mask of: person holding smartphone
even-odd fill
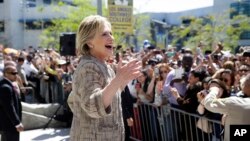
[[[182,75],[188,76],[190,71],[193,64],[193,57],[191,54],[187,53],[186,55],[185,53],[181,61],[181,65],[180,70],[182,70],[181,72],[183,72],[181,75],[180,72],[178,72],[179,69],[178,68],[176,73],[176,69],[174,69],[168,73],[167,77],[166,75],[166,80],[164,84],[163,90],[163,94],[167,96],[165,97],[168,97],[168,100],[171,105],[175,107],[179,107],[175,97],[173,96],[171,91],[171,87],[175,87],[180,95],[181,96],[185,96],[186,89],[187,83],[186,78],[183,79],[183,77],[176,77],[177,73],[180,76],[184,76]]]

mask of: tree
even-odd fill
[[[43,31],[40,37],[41,41],[41,46],[47,48],[54,48],[59,49],[59,38],[61,33],[68,32],[76,32],[81,21],[81,20],[90,15],[92,15],[96,14],[96,8],[91,4],[92,0],[74,0],[73,2],[73,6],[71,6],[66,18],[56,19],[52,20],[52,26],[50,26]],[[149,16],[144,14],[145,15],[135,15],[133,25],[135,33],[132,35],[124,33],[117,33],[113,30],[113,35],[115,39],[115,43],[118,44],[116,45],[121,44],[125,46],[132,46],[134,45],[130,43],[132,42],[127,42],[127,38],[134,36],[140,43],[144,39],[151,39],[150,37],[149,30],[149,26],[146,26],[145,21],[149,21]],[[61,11],[61,7],[66,5],[64,3],[60,2],[58,4],[54,6],[54,10],[57,11],[63,12],[65,11]],[[107,13],[107,9],[103,9],[103,15],[107,17],[108,11]],[[42,9],[40,6],[38,10],[42,11],[43,7]]]
[[[211,49],[214,43],[222,42],[224,44],[225,48],[234,51],[237,46],[238,46],[238,42],[240,38],[240,35],[245,31],[249,31],[250,29],[249,21],[249,17],[248,17],[244,15],[239,15],[235,16],[232,18],[227,18],[225,15],[227,14],[221,14],[223,15],[209,16],[197,18],[193,17],[183,17],[183,19],[189,19],[190,22],[187,24],[183,24],[179,26],[174,27],[170,32],[174,38],[172,42],[173,45],[175,45],[179,42],[183,43],[183,46],[188,47],[194,49],[198,45],[200,41],[202,41],[204,46],[205,46],[205,49]]]
[[[47,48],[52,48],[59,49],[59,38],[61,33],[68,32],[76,32],[79,25],[79,24],[83,18],[89,16],[87,15],[91,15],[96,14],[96,8],[92,5],[91,4],[91,0],[74,0],[72,6],[68,6],[69,10],[68,14],[67,14],[66,18],[64,18],[56,19],[52,20],[52,26],[50,26],[42,32],[41,37],[40,35],[41,42],[41,46]],[[55,11],[64,12],[64,10],[60,8],[66,5],[62,2],[57,2],[59,3],[55,5],[54,8]]]
[[[150,33],[150,26],[148,26],[150,21],[150,18],[148,14],[136,14],[138,15],[134,15],[133,20],[134,18],[133,22],[132,27],[133,25],[134,33],[132,34],[120,33],[116,33],[114,34],[116,41],[117,44],[121,44],[125,46],[126,47],[130,47],[132,46],[139,47],[138,43],[143,43],[143,40],[148,39],[148,40],[152,40]]]

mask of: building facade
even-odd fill
[[[64,0],[65,3],[67,3],[59,8],[64,10],[61,11],[55,10],[55,4],[60,0],[0,0],[0,42],[10,47],[18,49],[23,49],[29,47],[27,46],[32,46],[36,48],[40,42],[39,35],[41,34],[42,30],[46,28],[47,26],[51,25],[51,20],[57,18],[65,18],[71,6],[70,4],[71,0]]]
[[[204,17],[208,15],[212,15],[216,18],[218,18],[218,21],[223,20],[228,20],[234,16],[234,15],[243,14],[250,16],[250,0],[244,0],[240,1],[236,0],[214,0],[213,4],[212,6],[195,9],[189,10],[170,13],[149,13],[151,18],[157,21],[164,21],[167,25],[172,26],[180,25],[184,23],[183,17],[191,17],[189,16],[196,17]],[[250,44],[250,33],[249,31],[245,31],[241,36],[239,41],[239,45],[242,46],[249,46]],[[171,41],[171,37],[168,36],[168,29],[166,28],[164,32],[166,33],[162,35],[162,31],[160,32],[156,32],[155,34],[156,42],[162,42],[157,39],[163,40],[161,39],[165,37],[160,37],[163,36],[167,37],[166,42],[166,47]],[[236,12],[228,12],[233,9]],[[220,19],[222,16],[222,14],[224,19]]]
[[[29,46],[38,47],[40,43],[40,39],[39,37],[41,33],[47,26],[51,25],[51,20],[57,18],[63,18],[67,17],[67,14],[72,6],[72,0],[0,0],[0,42],[17,49],[23,49]],[[227,11],[232,8],[236,9],[233,15],[242,14],[250,15],[250,0],[244,0],[240,1],[236,0],[215,0],[212,6],[195,9],[191,10],[175,12],[171,13],[148,13],[152,20],[165,22],[163,31],[162,33],[162,28],[156,28],[155,39],[165,43],[166,46],[170,43],[171,39],[168,38],[168,26],[176,25],[180,25],[184,22],[182,17],[189,16],[200,17],[208,15],[213,15],[215,16]],[[250,45],[250,32],[244,32],[241,37],[239,45]],[[60,7],[61,11],[55,10],[55,3],[60,1],[66,3],[65,5]],[[233,14],[228,14],[227,18],[232,18]],[[158,22],[156,25],[160,23]]]

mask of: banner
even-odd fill
[[[132,21],[133,13],[133,0],[108,0],[108,5],[109,21],[111,22],[112,26],[113,33],[114,32],[127,33],[131,33],[132,35],[133,31]]]

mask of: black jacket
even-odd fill
[[[22,112],[21,102],[18,95],[15,91],[13,86],[11,82],[5,78],[2,78],[0,81],[0,131],[16,132],[16,128],[15,126],[21,123],[21,110]]]
[[[132,117],[133,119],[133,103],[136,103],[136,99],[132,97],[132,95],[130,93],[128,86],[126,86],[122,92],[121,94],[122,102],[122,110],[123,114],[124,122],[126,122],[126,119]]]

